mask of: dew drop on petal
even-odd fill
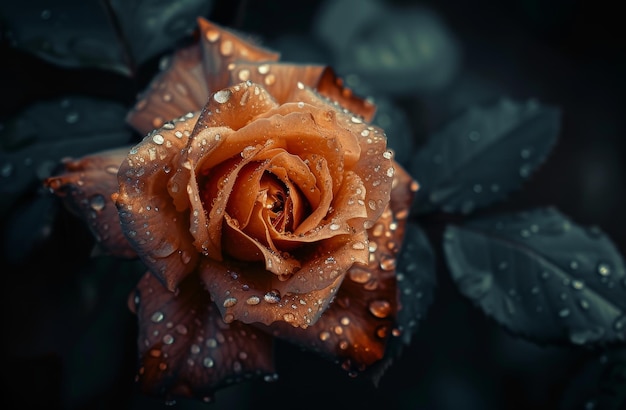
[[[213,97],[215,101],[221,104],[226,103],[230,98],[232,94],[233,93],[229,90],[221,90],[217,92],[216,92]]]
[[[391,306],[389,302],[385,300],[375,300],[370,302],[368,307],[371,314],[379,318],[385,318],[390,314],[391,310]]]
[[[151,317],[152,322],[157,323],[161,322],[164,318],[164,316],[162,312],[156,311]]]

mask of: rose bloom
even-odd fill
[[[54,193],[64,198],[66,205],[88,223],[98,242],[112,255],[127,258],[140,257],[148,269],[128,301],[139,322],[137,382],[144,393],[168,397],[187,396],[209,399],[218,387],[256,376],[275,379],[272,345],[275,338],[290,341],[336,361],[352,376],[383,360],[389,339],[398,336],[399,289],[395,269],[410,203],[418,186],[394,160],[383,130],[370,124],[376,106],[352,94],[328,67],[279,63],[277,54],[254,45],[231,32],[200,18],[197,43],[178,51],[129,113],[127,122],[145,136],[139,144],[64,162],[64,171],[44,182]]]

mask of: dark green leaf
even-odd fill
[[[598,358],[594,358],[585,363],[566,389],[559,406],[560,410],[578,409],[591,410],[620,410],[626,408],[626,348],[608,350]]]
[[[448,267],[461,292],[482,308],[485,313],[513,332],[541,342],[563,342],[592,345],[626,340],[626,271],[622,257],[609,238],[597,228],[585,228],[577,225],[554,209],[538,209],[528,212],[496,216],[472,221],[461,227],[449,226],[445,232],[444,247]]]
[[[4,213],[17,198],[27,189],[48,176],[62,158],[70,156],[76,157],[125,144],[132,140],[132,132],[125,124],[126,109],[120,104],[114,102],[83,97],[72,96],[64,99],[36,103],[24,110],[19,116],[8,122],[0,132],[0,182],[0,214]]]
[[[510,192],[517,189],[546,158],[556,141],[560,127],[560,109],[550,106],[542,105],[532,100],[526,103],[503,100],[495,105],[483,108],[473,108],[450,123],[431,137],[414,159],[410,171],[422,186],[417,195],[415,204],[418,212],[436,211],[469,213],[478,207],[484,207],[504,198]]]
[[[31,252],[49,236],[59,207],[59,201],[53,196],[48,195],[46,196],[41,196],[32,201],[20,206],[16,210],[7,221],[3,234],[4,239],[2,253],[6,257],[8,262],[15,264],[24,263],[26,258],[32,255]]]
[[[441,89],[451,81],[458,71],[460,58],[459,48],[456,40],[435,12],[422,8],[395,8],[376,0],[345,0],[341,1],[327,1],[316,19],[316,34],[325,42],[335,55],[334,65],[341,75],[356,74],[372,87],[377,94],[413,95],[417,92],[423,92]]]
[[[110,70],[127,75],[133,74],[137,66],[173,46],[196,27],[196,18],[207,14],[212,4],[211,0],[184,0],[175,2],[160,0],[134,0],[130,1],[112,0],[69,0],[62,2],[51,2],[44,0],[33,0],[26,2],[3,2],[0,6],[0,13],[7,22],[15,45],[46,60],[65,67],[86,67]]]
[[[196,27],[196,19],[200,16],[206,17],[211,9],[214,0],[179,0],[175,1],[161,0],[108,0],[114,11],[115,17],[121,26],[122,31],[130,46],[134,61],[139,64],[175,45],[179,40],[191,34]]]
[[[100,1],[92,0],[69,0],[62,2],[52,2],[45,0],[17,1],[7,1],[0,3],[0,13],[7,22],[10,34],[16,46],[45,60],[66,67],[88,67],[106,69],[130,75],[129,62],[125,60],[124,51],[119,47],[115,32]]]
[[[394,152],[394,157],[397,162],[405,166],[409,163],[413,150],[413,137],[409,122],[404,111],[387,98],[375,98],[374,101],[377,107],[376,114],[372,122],[383,129],[388,139],[388,145]]]

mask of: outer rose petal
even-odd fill
[[[130,302],[138,315],[139,325],[138,345],[140,364],[137,380],[143,392],[159,396],[183,396],[210,399],[214,391],[220,387],[247,379],[251,376],[274,375],[272,338],[258,329],[236,322],[229,324],[224,323],[202,284],[195,275],[189,277],[180,285],[178,294],[172,293],[165,288],[148,272],[140,281]]]
[[[65,205],[75,214],[86,222],[96,239],[111,255],[126,258],[132,258],[138,255],[126,240],[121,229],[117,210],[110,196],[117,191],[117,174],[119,165],[126,156],[129,148],[125,148],[105,151],[75,160],[69,160],[64,161],[65,172],[57,176],[48,178],[44,182],[54,193],[64,198]]]
[[[247,323],[259,322],[268,325],[276,321],[287,322],[292,326],[305,328],[315,323],[326,309],[343,281],[347,269],[355,262],[354,255],[367,248],[365,231],[347,238],[338,238],[339,246],[330,249],[332,242],[326,242],[328,247],[320,246],[320,253],[300,269],[309,275],[295,276],[285,281],[280,280],[257,264],[217,263],[209,259],[204,259],[200,269],[200,275],[226,322],[237,320]]]
[[[154,129],[159,128],[167,121],[183,115],[188,112],[198,111],[205,103],[209,95],[209,91],[203,69],[200,45],[193,45],[176,51],[170,62],[159,75],[152,80],[147,90],[142,93],[134,107],[127,115],[127,122],[143,135]]]
[[[203,18],[198,18],[198,23],[201,33],[201,44],[203,52],[203,66],[208,86],[210,91],[214,92],[230,85],[228,67],[232,64],[241,61],[260,61],[267,62],[279,60],[280,54],[263,48],[262,48],[246,40],[234,33]]]
[[[347,276],[337,293],[334,301],[315,324],[305,330],[292,327],[280,322],[273,323],[268,329],[275,336],[311,349],[340,362],[343,368],[355,375],[383,357],[388,338],[400,335],[396,320],[398,310],[402,308],[399,304],[397,281],[395,274],[395,262],[401,246],[407,217],[414,194],[418,186],[399,165],[395,163],[396,171],[390,204],[375,225],[368,230],[370,258],[367,266],[355,264],[349,271]]]
[[[235,84],[240,81],[250,81],[262,84],[279,103],[292,102],[298,102],[291,96],[295,84],[301,83],[316,90],[325,97],[336,102],[353,113],[362,117],[368,122],[372,120],[377,107],[371,102],[354,95],[350,89],[343,86],[342,80],[336,76],[333,70],[329,66],[282,63],[257,63],[246,62],[234,64],[229,67],[231,74],[231,83]]]
[[[190,171],[180,161],[180,152],[186,146],[197,116],[190,114],[166,124],[160,129],[146,136],[143,141],[132,149],[125,160],[121,163],[118,175],[119,194],[115,196],[121,223],[124,233],[146,265],[170,290],[174,290],[179,282],[195,268],[199,257],[198,252],[194,245],[190,229],[187,194],[187,185],[190,179]]]
[[[256,46],[224,28],[198,17],[200,29],[200,43],[181,49],[175,53],[170,64],[166,64],[162,73],[152,80],[147,90],[143,92],[134,108],[127,116],[127,122],[144,135],[154,129],[162,126],[164,122],[183,115],[188,112],[199,111],[205,104],[210,93],[229,86],[229,74],[228,67],[238,61],[260,61],[269,62],[278,60],[279,54]]]

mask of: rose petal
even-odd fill
[[[64,165],[65,171],[59,175],[46,179],[43,183],[57,195],[63,198],[65,204],[69,210],[86,222],[98,243],[102,245],[107,252],[114,256],[126,258],[135,258],[137,254],[125,238],[119,223],[118,212],[110,196],[118,190],[117,175],[119,165],[126,156],[129,147],[105,151],[75,160],[65,160]]]
[[[401,332],[396,321],[397,311],[402,308],[399,304],[397,280],[395,274],[395,262],[401,247],[407,216],[417,185],[399,165],[395,164],[396,170],[390,204],[377,222],[368,232],[370,240],[369,249],[369,264],[365,265],[356,264],[350,269],[333,302],[317,322],[305,330],[296,328],[280,322],[273,323],[268,330],[275,336],[292,342],[320,353],[330,359],[338,361],[344,369],[355,375],[383,357],[388,339],[393,336],[399,336]]]
[[[323,74],[326,66],[283,63],[279,62],[273,63],[263,63],[241,62],[232,65],[230,71],[230,79],[231,83],[236,83],[242,81],[249,81],[260,84],[276,99],[279,104],[283,104],[286,102],[296,102],[288,99],[291,94],[291,90],[299,82],[311,87],[315,88]]]
[[[367,218],[362,219],[363,226],[367,229],[379,218],[389,200],[394,171],[393,160],[393,152],[386,147],[386,137],[382,129],[363,122],[362,118],[343,112],[340,106],[330,105],[327,100],[311,89],[301,84],[294,89],[293,98],[306,104],[310,104],[315,106],[332,108],[337,122],[332,124],[334,128],[344,130],[351,136],[356,136],[359,147],[359,161],[354,163],[346,162],[344,171],[352,171],[361,177],[366,190],[366,201]],[[351,138],[344,137],[339,140],[342,145],[349,147],[354,143]]]
[[[338,103],[343,107],[362,117],[368,122],[372,120],[377,107],[369,101],[354,95],[350,89],[343,86],[343,81],[335,75],[334,71],[329,66],[285,63],[280,62],[274,63],[255,63],[246,62],[233,64],[229,67],[231,84],[248,80],[263,85],[280,104],[287,102],[299,102],[293,98],[293,89],[300,83],[317,90],[321,94],[327,98]]]
[[[348,88],[344,87],[342,79],[336,76],[332,68],[327,67],[324,71],[320,79],[314,88],[322,95],[334,101],[338,102],[341,106],[346,108],[353,113],[361,117],[367,122],[371,122],[374,117],[376,111],[376,107],[372,102],[354,95],[352,91]]]
[[[127,115],[127,122],[143,135],[156,128],[160,128],[165,122],[191,112],[199,111],[206,102],[209,95],[208,86],[203,72],[201,50],[199,45],[193,45],[179,50],[173,55],[171,63],[158,75],[151,81],[150,85],[140,96],[134,107]]]
[[[141,389],[145,393],[160,396],[182,396],[209,399],[215,390],[226,385],[248,379],[252,376],[274,375],[272,344],[271,337],[257,329],[238,322],[225,324],[198,277],[191,276],[181,283],[177,294],[168,291],[149,272],[140,281],[132,298],[139,322],[138,344],[140,364],[137,380]]]
[[[262,61],[267,62],[279,60],[280,54],[261,47],[243,39],[238,35],[201,17],[197,19],[201,34],[201,41],[203,66],[209,89],[214,92],[230,86],[228,66],[239,61]]]
[[[286,282],[281,281],[274,275],[264,272],[263,266],[258,264],[244,264],[227,261],[217,263],[209,259],[204,259],[200,271],[200,275],[226,322],[238,320],[244,323],[250,323],[259,322],[265,324],[269,324],[275,321],[284,321],[293,326],[307,327],[316,321],[331,301],[343,279],[343,275],[338,275],[330,285],[323,289],[300,294],[280,292]]]
[[[128,157],[122,163],[118,174],[119,190],[116,200],[123,231],[145,264],[170,290],[174,290],[180,281],[193,270],[199,257],[191,236],[188,212],[181,203],[186,195],[187,182],[190,178],[190,170],[181,164],[181,150],[186,146],[197,115],[189,114],[164,125],[147,136],[128,153]]]

